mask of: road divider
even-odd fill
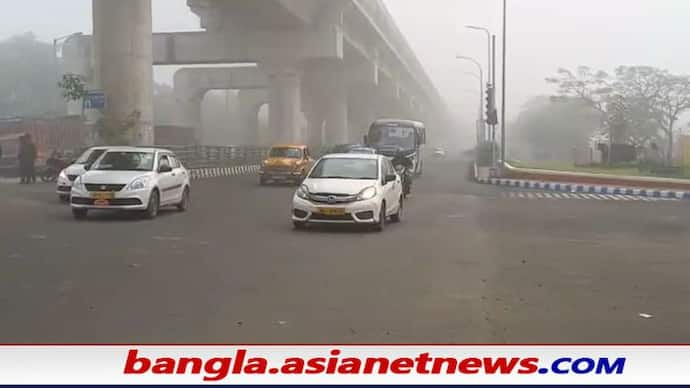
[[[242,166],[222,167],[206,168],[190,169],[190,178],[194,180],[209,178],[223,177],[247,175],[257,173],[260,167],[259,165],[240,165]]]
[[[625,180],[632,185],[602,184],[589,184],[578,180],[576,174],[567,173],[566,175],[554,174],[545,175],[543,171],[534,175],[534,179],[496,178],[481,176],[478,172],[480,170],[475,167],[475,179],[478,183],[517,188],[573,193],[617,195],[637,196],[653,198],[664,198],[683,199],[690,200],[690,187],[686,190],[680,190],[659,188],[639,187],[632,186],[637,181],[630,179]],[[548,176],[548,180],[544,178]]]

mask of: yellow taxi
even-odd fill
[[[300,183],[306,176],[314,161],[307,145],[288,144],[286,145],[274,145],[270,150],[267,157],[262,163],[259,172],[259,184],[264,185],[269,182]]]

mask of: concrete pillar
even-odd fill
[[[347,91],[342,60],[317,60],[305,65],[305,70],[303,80],[303,109],[308,121],[309,143],[315,147],[345,143],[350,141],[348,122],[348,112]]]
[[[194,133],[195,144],[203,144],[202,104],[205,93],[197,92],[199,91],[176,90],[175,93],[176,97],[175,124],[179,126],[190,128]]]
[[[325,133],[325,143],[331,145],[349,143],[351,139],[349,132],[347,96],[344,87],[337,87],[332,90],[332,94],[326,100],[327,105],[326,108]]]
[[[104,91],[106,98],[106,106],[103,112],[106,118],[120,128],[121,135],[110,139],[100,139],[105,142],[141,145],[154,144],[153,118],[152,19],[151,0],[92,0],[94,37],[93,45],[95,84]]]
[[[262,106],[268,102],[269,97],[267,90],[257,89],[250,90],[241,90],[238,95],[239,101],[239,113],[238,117],[241,129],[244,133],[244,139],[246,139],[246,144],[251,145],[269,145],[267,140],[265,134],[259,133],[259,111]]]
[[[300,97],[300,78],[296,72],[288,71],[284,71],[275,73],[269,75],[269,126],[271,133],[271,143],[277,143],[281,142],[290,143],[300,143],[304,141],[302,130],[301,110]]]

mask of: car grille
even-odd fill
[[[67,175],[68,179],[73,182],[78,176],[79,175]]]
[[[68,193],[71,191],[71,187],[69,186],[58,186],[57,189],[58,191]]]
[[[137,198],[117,198],[108,200],[109,206],[129,206],[140,205],[143,203]],[[78,205],[93,205],[95,200],[91,198],[77,197],[71,197],[71,203]]]
[[[333,215],[326,215],[318,213],[314,213],[310,218],[311,220],[330,221],[354,221],[354,220],[350,214],[340,215],[335,216]]]
[[[348,203],[356,201],[356,195],[343,194],[323,193],[314,193],[310,195],[310,200],[317,203],[327,203],[331,204],[338,203]]]
[[[87,191],[94,192],[98,191],[101,192],[117,192],[122,190],[125,186],[124,184],[85,184]]]

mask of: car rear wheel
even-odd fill
[[[374,225],[373,229],[378,232],[382,232],[385,228],[386,218],[386,205],[385,201],[383,201],[381,206],[378,223]]]
[[[149,200],[148,206],[145,212],[145,217],[149,219],[155,219],[158,214],[159,209],[160,205],[160,200],[158,191],[154,190],[151,194]]]
[[[182,196],[180,203],[176,206],[179,211],[183,212],[187,210],[189,206],[190,200],[190,192],[188,187],[185,187]]]
[[[393,215],[391,217],[392,222],[398,223],[401,222],[403,213],[403,199],[402,196],[399,200],[399,204],[398,211]]]
[[[267,184],[267,179],[265,177],[261,176],[259,178],[259,183],[262,187],[263,186]]]
[[[72,211],[73,217],[77,220],[82,220],[86,219],[88,212],[88,210],[86,209],[81,209],[73,208]]]

